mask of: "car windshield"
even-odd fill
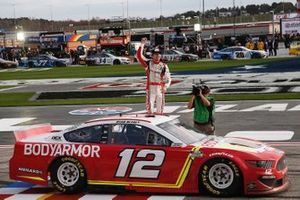
[[[198,133],[193,130],[189,129],[185,127],[180,123],[178,119],[174,119],[176,120],[169,121],[158,125],[158,127],[159,127],[185,143],[186,144],[190,144],[195,143],[206,137],[206,135],[199,133]]]
[[[172,50],[178,54],[183,54],[185,53],[179,50]]]

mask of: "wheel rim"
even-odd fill
[[[69,162],[65,162],[67,163],[64,163],[58,168],[57,175],[59,182],[65,186],[72,186],[78,181],[79,177],[79,170],[76,166],[75,164]]]
[[[234,174],[232,170],[228,165],[221,163],[214,165],[209,171],[209,179],[212,185],[217,188],[220,189],[224,189],[230,186],[232,183],[234,179]]]

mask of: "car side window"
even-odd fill
[[[97,125],[95,126],[87,127],[71,131],[64,134],[65,139],[70,142],[74,142],[91,143],[107,143],[108,137],[109,132],[108,131],[107,125]]]
[[[164,137],[153,130],[151,129],[146,128],[148,129],[146,134],[147,136],[147,145],[162,146],[171,146],[172,142],[168,139]]]
[[[136,124],[114,124],[116,125],[112,125],[112,129],[110,142],[113,144],[119,144],[140,145],[148,145],[165,146],[169,146],[171,145],[171,141],[160,135],[154,131],[146,127]]]

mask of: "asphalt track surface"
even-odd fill
[[[288,191],[271,196],[256,198],[257,199],[300,199],[300,193],[298,190],[300,183],[300,126],[299,122],[300,110],[300,101],[235,101],[233,102],[217,102],[216,117],[217,135],[223,136],[234,131],[271,131],[271,134],[278,133],[273,131],[290,131],[294,133],[291,138],[287,139],[284,137],[272,141],[268,141],[270,144],[286,151],[288,160],[289,170],[289,177],[291,185]],[[8,161],[12,153],[12,148],[6,145],[14,144],[14,139],[12,131],[0,131],[0,157],[0,177],[2,188],[0,188],[0,200],[1,198],[1,193],[10,193],[7,191],[19,191],[14,195],[6,195],[2,194],[2,198],[10,196],[8,199],[24,199],[27,194],[28,199],[51,196],[47,199],[55,199],[59,198],[68,199],[79,199],[77,198],[92,199],[96,198],[121,199],[214,199],[210,197],[183,195],[171,195],[156,196],[160,194],[117,193],[114,191],[100,191],[96,189],[92,189],[80,196],[76,196],[71,195],[67,197],[54,194],[52,190],[48,188],[36,188],[30,189],[31,185],[21,185],[25,183],[16,183],[8,178]],[[61,127],[82,122],[94,118],[100,117],[99,114],[93,116],[89,115],[74,115],[75,111],[81,111],[85,108],[90,108],[86,110],[92,111],[96,108],[103,108],[108,106],[98,105],[91,105],[89,106],[55,106],[33,107],[9,107],[1,108],[0,112],[1,120],[16,118],[23,118],[23,123],[12,124],[0,125],[2,129],[13,130],[25,126],[42,123],[50,123]],[[187,126],[191,125],[192,112],[186,109],[186,103],[176,103],[174,104],[167,104],[166,111],[170,114],[180,115],[181,119]],[[144,108],[144,104],[135,104],[127,105],[120,106],[131,108],[131,112],[143,112]],[[243,197],[245,200],[253,197]],[[234,199],[242,199],[242,197],[233,198]],[[25,187],[24,192],[20,188]],[[74,113],[71,116],[70,112]]]

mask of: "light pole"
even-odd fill
[[[160,26],[162,27],[163,26],[162,17],[162,0],[159,0],[160,4]]]
[[[202,25],[204,29],[205,27],[205,1],[203,0],[202,3],[202,10],[203,8],[202,15]]]
[[[16,28],[16,12],[15,8],[16,4],[11,4],[13,7],[13,12],[14,24],[14,28]]]
[[[131,31],[131,26],[129,16],[129,0],[127,0],[127,6],[126,4],[127,8],[127,16],[126,19],[127,17],[128,29],[130,33]]]
[[[50,10],[50,15],[51,27],[52,33],[54,31],[54,27],[53,16],[53,6],[52,5],[48,5]]]
[[[88,4],[86,4],[87,8],[87,13],[88,27],[88,31],[90,34],[90,29],[91,31],[90,26],[90,5]]]
[[[272,35],[274,39],[275,32],[274,19],[274,11],[270,11],[272,14]]]
[[[236,11],[235,6],[235,0],[233,0],[233,26],[234,38],[236,35],[236,14],[235,9]]]

